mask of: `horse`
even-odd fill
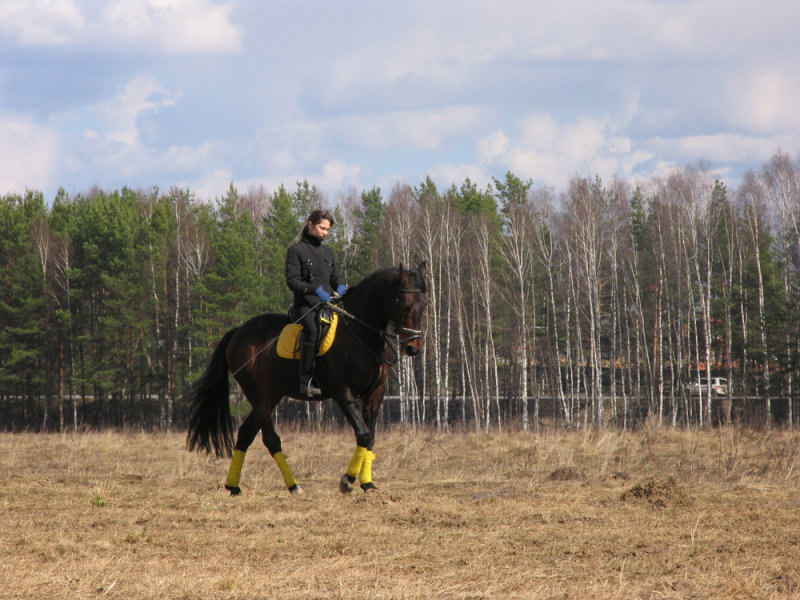
[[[415,270],[389,266],[370,274],[328,306],[340,314],[336,336],[328,351],[315,359],[315,375],[323,392],[320,397],[307,397],[299,393],[299,369],[296,360],[279,357],[276,342],[283,328],[291,322],[289,315],[273,313],[260,315],[227,332],[218,343],[203,374],[187,391],[183,398],[192,408],[186,444],[190,451],[214,452],[217,457],[232,457],[224,487],[234,496],[241,494],[240,481],[245,454],[259,432],[266,447],[276,463],[291,494],[303,494],[302,490],[288,463],[271,417],[276,407],[285,396],[307,401],[317,401],[332,398],[354,430],[356,449],[344,475],[340,479],[340,491],[347,494],[353,490],[357,479],[365,492],[378,489],[372,480],[376,420],[383,401],[388,373],[401,352],[412,357],[420,352],[423,342],[422,325],[427,304],[426,265],[423,260]],[[251,406],[251,411],[238,430],[234,444],[229,399],[229,371],[233,375]]]

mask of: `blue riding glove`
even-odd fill
[[[321,301],[325,302],[329,302],[331,300],[331,296],[328,292],[324,290],[322,286],[320,286],[315,290],[315,294],[319,297]]]
[[[342,284],[340,284],[336,289],[336,293],[341,296],[345,295],[347,289],[346,285]]]

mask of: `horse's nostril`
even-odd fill
[[[409,356],[415,356],[418,354],[419,350],[414,346],[410,344],[406,346],[406,354]]]

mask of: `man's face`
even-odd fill
[[[326,219],[322,219],[319,223],[315,225],[309,220],[308,225],[309,233],[323,241],[328,234],[330,229],[330,221]]]

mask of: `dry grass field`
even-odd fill
[[[186,452],[182,435],[90,433],[77,435],[0,434],[0,598],[251,599],[274,598],[464,598],[800,598],[800,434],[729,429],[696,433],[651,429],[638,432],[463,434],[440,435],[400,430],[379,432],[375,470],[378,493],[341,496],[337,485],[354,449],[353,435],[345,432],[283,432],[284,449],[307,495],[293,498],[285,490],[277,468],[260,442],[252,447],[243,472],[241,497],[231,497],[222,487],[229,461]]]

